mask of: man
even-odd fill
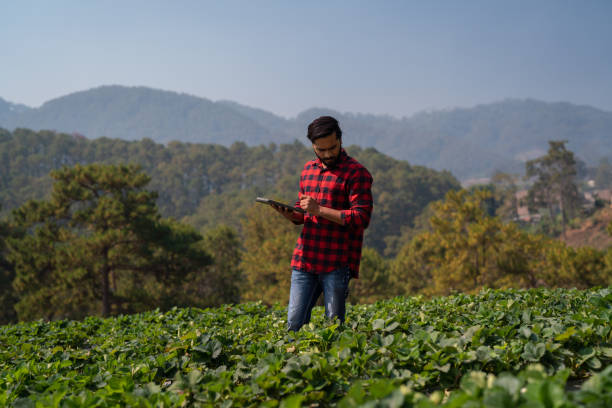
[[[324,294],[326,316],[330,319],[336,317],[343,323],[345,315],[345,306],[350,278],[358,278],[364,230],[369,224],[373,206],[371,190],[372,177],[366,168],[348,155],[342,147],[342,132],[335,118],[328,116],[316,118],[308,127],[307,136],[312,143],[316,159],[306,163],[301,174],[299,188],[299,199],[294,206],[304,209],[306,214],[275,206],[276,210],[293,223],[304,225],[293,254],[291,264],[292,270],[288,318],[288,329],[296,331],[310,321],[311,311],[321,293]]]

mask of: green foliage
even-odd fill
[[[612,188],[612,164],[608,158],[602,158],[599,162],[595,170],[594,175],[595,186],[598,188]]]
[[[545,257],[541,263],[532,266],[537,269],[542,280],[549,286],[587,288],[600,285],[612,285],[612,270],[606,266],[605,256],[605,252],[592,248],[586,247],[574,249],[558,241],[550,241],[548,245],[543,250]]]
[[[415,227],[415,221],[429,203],[441,199],[447,191],[460,189],[460,185],[449,172],[435,172],[420,166],[411,166],[407,163],[389,159],[372,148],[362,150],[353,146],[350,151],[358,161],[368,168],[373,177],[374,212],[371,223],[365,234],[365,244],[390,257],[395,256],[399,247],[387,247],[387,243],[391,243],[394,237],[401,237],[405,229]]]
[[[239,142],[230,146],[195,144],[172,142],[165,146],[146,139],[136,142],[103,138],[92,140],[47,131],[35,132],[24,129],[18,129],[11,133],[5,131],[0,139],[0,156],[4,165],[0,168],[0,201],[6,204],[5,210],[14,209],[30,199],[44,199],[50,194],[52,180],[48,176],[49,172],[62,166],[92,163],[120,164],[127,163],[139,164],[151,178],[150,189],[159,193],[157,202],[163,216],[185,221],[202,232],[220,225],[228,225],[242,235],[240,219],[246,214],[255,197],[263,195],[289,201],[297,200],[299,176],[305,162],[314,157],[312,149],[296,141],[292,144],[249,146]],[[388,241],[401,236],[404,229],[413,227],[414,218],[433,200],[441,199],[447,190],[460,188],[458,181],[448,172],[438,172],[391,158],[375,150],[349,146],[347,152],[366,166],[374,177],[373,191],[375,203],[374,216],[365,235],[365,244],[391,257],[400,248],[398,244],[385,253]]]
[[[396,295],[396,292],[390,284],[391,272],[389,266],[389,261],[385,259],[375,250],[371,248],[365,247],[362,251],[362,257],[360,266],[359,279],[353,279],[350,283],[349,296],[347,301],[354,304],[359,303],[364,304],[373,303],[379,300],[387,299]]]
[[[473,292],[485,287],[498,288],[521,287],[526,288],[544,285],[552,287],[571,287],[586,288],[599,285],[611,285],[612,271],[607,265],[605,253],[591,248],[574,249],[559,241],[522,231],[513,223],[505,224],[498,218],[487,215],[487,203],[491,196],[491,192],[484,190],[475,190],[471,193],[463,190],[458,192],[450,191],[443,202],[432,203],[431,229],[418,234],[409,244],[405,245],[392,263],[391,280],[392,286],[398,290],[397,294],[410,294],[443,295],[455,292]]]
[[[198,297],[206,300],[206,306],[215,306],[224,303],[240,303],[240,283],[243,277],[240,267],[242,256],[242,246],[236,231],[228,226],[221,225],[208,231],[205,235],[201,246],[213,256],[213,263],[207,270],[205,276],[205,280],[199,289]]]
[[[433,278],[434,263],[428,261],[440,255],[440,249],[432,244],[432,236],[430,232],[423,232],[415,237],[407,244],[403,246],[401,250],[391,263],[390,284],[390,288],[398,295],[415,295],[419,293],[423,293],[425,289],[431,286]]]
[[[607,407],[612,399],[611,344],[612,288],[583,291],[574,290],[484,291],[477,295],[459,295],[428,300],[421,298],[399,298],[370,305],[348,305],[345,325],[325,321],[323,307],[313,309],[313,322],[294,334],[286,331],[286,308],[268,308],[257,302],[203,310],[192,308],[150,312],[105,319],[90,317],[82,321],[32,322],[0,327],[0,405],[31,406],[218,406],[378,406],[389,407],[530,406]]]
[[[244,274],[244,285],[242,289],[242,298],[247,301],[260,301],[268,305],[280,302],[285,303],[289,297],[291,270],[291,259],[300,228],[294,225],[274,210],[267,206],[259,205],[254,205],[247,211],[247,215],[243,220],[244,245],[245,251],[242,258],[241,269]]]
[[[518,205],[516,194],[518,190],[517,184],[519,180],[518,176],[511,175],[501,172],[496,172],[491,179],[491,182],[494,187],[493,199],[496,204],[495,215],[499,216],[502,221],[507,222],[514,221],[518,219],[517,209]]]
[[[92,164],[84,166],[65,167],[51,174],[55,181],[50,201],[29,201],[13,213],[16,224],[29,232],[22,237],[9,240],[9,258],[15,266],[16,274],[13,285],[20,299],[16,306],[20,319],[81,317],[99,313],[105,315],[145,310],[156,306],[167,307],[169,302],[175,304],[182,279],[200,270],[210,262],[209,254],[194,246],[202,237],[189,227],[161,218],[155,204],[156,194],[144,189],[150,179],[136,167]]]
[[[12,227],[5,220],[0,220],[0,324],[5,324],[15,322],[17,321],[17,315],[14,306],[18,299],[12,289],[12,283],[15,275],[13,265],[7,260],[7,250],[5,241],[16,234]]]
[[[535,180],[528,192],[529,207],[532,211],[541,208],[547,208],[549,217],[554,217],[558,211],[561,215],[562,227],[563,234],[569,220],[574,217],[580,205],[580,199],[575,179],[577,172],[576,161],[572,152],[566,149],[565,145],[566,141],[549,141],[549,149],[547,155],[526,162],[526,178]]]
[[[444,291],[470,291],[485,285],[490,286],[496,279],[497,275],[495,270],[497,265],[495,255],[498,244],[502,242],[501,235],[501,225],[497,220],[487,216],[483,206],[483,201],[489,198],[490,194],[484,191],[477,191],[473,197],[466,197],[466,191],[457,193],[453,192],[448,193],[444,202],[435,207],[436,215],[430,219],[434,233],[435,239],[439,239],[440,253],[439,262],[433,273],[437,293]]]
[[[433,204],[434,215],[430,218],[431,231],[424,232],[416,237],[400,252],[393,267],[396,278],[406,293],[446,294],[456,292],[468,292],[478,290],[483,287],[528,286],[534,286],[533,277],[529,274],[528,259],[534,248],[529,236],[520,232],[511,224],[505,225],[499,219],[488,216],[483,203],[492,196],[490,192],[478,190],[471,194],[463,190],[458,192],[448,192],[444,201]]]

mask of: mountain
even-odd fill
[[[306,125],[319,115],[330,114],[338,118],[344,131],[346,143],[375,148],[398,159],[440,170],[449,170],[460,179],[488,177],[496,170],[518,173],[524,171],[524,161],[546,153],[549,140],[568,140],[567,147],[588,164],[594,164],[602,158],[612,156],[612,113],[587,106],[580,106],[564,102],[552,103],[533,100],[509,100],[472,107],[419,113],[410,117],[398,118],[380,115],[344,113],[325,108],[312,108],[288,119],[263,110],[228,101],[214,101],[190,95],[141,87],[104,86],[54,99],[37,108],[29,108],[0,100],[0,126],[12,130],[20,126],[36,130],[45,129],[84,134],[91,139],[104,136],[129,140],[149,138],[157,142],[166,143],[173,140],[196,143],[216,143],[228,146],[239,140],[251,145],[291,143],[295,139],[305,143]]]
[[[95,89],[75,93],[52,100],[35,109],[31,109],[11,115],[5,115],[0,125],[9,129],[24,127],[36,130],[49,129],[65,132],[83,134],[90,138],[95,138],[104,136],[129,140],[137,140],[148,138],[164,143],[174,140],[189,142],[218,143],[223,144],[237,140],[242,140],[251,144],[261,144],[280,139],[271,133],[269,129],[235,110],[227,108],[222,104],[189,95],[138,87],[103,86]]]
[[[7,121],[11,117],[16,114],[20,114],[27,111],[32,109],[25,105],[19,104],[14,104],[7,101],[0,97],[0,123],[4,123],[5,117]]]

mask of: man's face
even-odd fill
[[[316,155],[322,162],[325,167],[334,167],[338,160],[340,156],[341,146],[341,140],[336,137],[336,133],[334,132],[328,136],[316,139],[313,143],[313,149]]]

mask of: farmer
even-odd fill
[[[368,227],[373,207],[371,188],[373,180],[367,169],[348,155],[342,147],[342,133],[337,120],[329,116],[322,116],[313,121],[308,127],[307,137],[311,142],[317,159],[306,162],[301,174],[299,186],[299,198],[295,205],[305,210],[305,214],[274,206],[277,211],[295,224],[304,224],[294,250],[291,263],[292,270],[288,316],[288,330],[296,331],[310,321],[311,311],[322,292],[324,296],[326,317],[331,319],[335,317],[344,323],[345,311],[345,302],[348,295],[349,279],[358,277],[364,231]]]

